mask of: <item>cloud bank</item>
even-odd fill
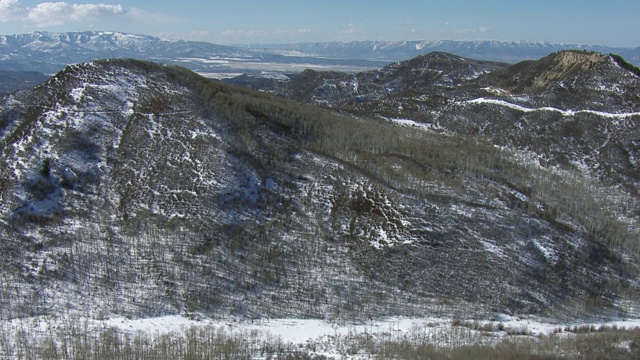
[[[125,10],[121,5],[97,4],[71,4],[64,2],[43,2],[34,7],[28,7],[24,6],[17,0],[0,0],[0,22],[17,21],[27,21],[39,27],[61,25],[86,20],[94,20],[105,17],[129,15],[130,11]]]
[[[20,19],[25,17],[27,13],[25,8],[21,6],[18,0],[0,0],[0,22],[4,22],[9,21],[16,19]]]

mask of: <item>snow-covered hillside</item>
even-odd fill
[[[36,89],[2,96],[0,110],[2,163],[0,167],[2,262],[0,297],[2,319],[77,312],[93,318],[124,316],[134,318],[181,314],[196,317],[236,316],[247,319],[292,317],[359,320],[389,316],[490,317],[502,314],[524,314],[558,318],[614,318],[636,315],[638,288],[636,254],[625,240],[634,236],[635,207],[627,197],[571,171],[545,167],[522,159],[518,154],[477,139],[399,125],[397,121],[336,113],[277,97],[212,82],[185,69],[131,60],[110,60],[70,66]],[[471,103],[460,107],[485,106]]]

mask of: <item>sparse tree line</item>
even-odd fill
[[[620,56],[616,54],[610,54],[611,57],[615,60],[617,64],[626,70],[630,71],[636,75],[640,77],[640,68],[637,67],[632,64],[629,63]]]

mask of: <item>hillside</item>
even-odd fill
[[[212,82],[187,70],[132,60],[106,60],[70,66],[36,88],[2,96],[0,103],[1,164],[0,168],[1,226],[0,318],[8,318],[77,311],[96,317],[119,315],[135,318],[171,314],[189,314],[194,316],[289,317],[348,319],[435,314],[453,316],[535,315],[556,319],[633,317],[638,304],[637,198],[573,171],[542,166],[479,138],[424,130],[418,123],[336,113],[262,93]]]
[[[494,144],[522,152],[541,159],[542,163],[581,171],[588,176],[596,176],[606,184],[622,186],[636,196],[640,190],[639,175],[636,161],[638,129],[637,122],[640,106],[638,70],[618,56],[581,51],[565,51],[552,54],[536,61],[527,61],[512,65],[471,60],[444,53],[432,53],[376,70],[351,75],[333,72],[305,72],[288,81],[276,80],[245,85],[305,102],[362,114],[375,114],[391,119],[409,119],[429,128],[445,133],[481,137]]]
[[[640,188],[640,173],[636,162],[640,97],[637,90],[640,85],[640,77],[624,67],[613,56],[586,52],[559,52],[536,61],[524,62],[477,78],[457,89],[441,91],[444,105],[435,107],[413,92],[386,99],[367,107],[391,117],[405,117],[439,126],[453,133],[480,136],[498,145],[535,154],[545,164],[580,170],[588,176],[595,176],[605,183],[623,187],[636,197]],[[403,104],[402,113],[397,110],[397,103]]]

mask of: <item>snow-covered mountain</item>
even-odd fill
[[[0,36],[0,67],[9,70],[31,70],[46,73],[54,73],[59,71],[67,65],[99,59],[112,58],[128,58],[153,59],[157,61],[184,62],[197,59],[215,61],[217,56],[222,62],[227,58],[234,58],[248,60],[256,58],[254,53],[236,48],[205,43],[181,41],[171,41],[149,36],[137,35],[115,32],[100,32],[88,31],[84,32],[54,33],[41,32],[4,36]]]
[[[307,68],[322,69],[328,67],[349,71],[369,69],[382,66],[387,62],[352,59],[321,59],[316,56],[296,55],[282,55],[275,53],[213,44],[204,42],[168,40],[150,36],[113,32],[86,31],[61,33],[39,32],[15,35],[0,35],[0,70],[36,71],[49,74],[53,74],[63,69],[66,65],[108,58],[132,58],[185,66],[208,77],[222,77],[250,72],[272,71],[281,72],[297,72]]]
[[[0,97],[0,239],[1,266],[0,317],[7,318],[77,311],[97,317],[117,315],[132,317],[186,314],[255,318],[296,316],[332,319],[358,319],[396,315],[491,316],[499,314],[532,314],[556,319],[633,317],[638,307],[637,196],[571,168],[552,166],[507,146],[493,146],[480,130],[462,136],[442,124],[332,112],[279,97],[213,82],[181,68],[131,60],[109,60],[69,66],[42,85]],[[449,106],[435,109],[430,116],[452,109],[450,119],[459,116],[495,117],[498,124],[534,122],[510,107],[460,96],[443,102]],[[636,114],[604,122],[609,117],[596,117],[610,136],[601,149],[617,144],[618,127],[631,134],[638,129]],[[550,138],[549,155],[559,154],[567,149],[558,145],[575,138],[569,131]],[[477,62],[471,68],[451,69],[453,89],[465,87],[455,82],[476,73]],[[628,149],[628,159],[639,157],[637,145]],[[589,113],[562,121],[589,120]],[[600,136],[586,128],[581,137]],[[438,80],[428,83],[446,89]],[[393,100],[380,99],[381,106]],[[534,104],[520,101],[523,108]]]
[[[268,73],[299,73],[306,69],[343,71],[351,73],[380,68],[391,62],[402,61],[434,51],[446,52],[470,58],[514,63],[526,59],[538,59],[554,52],[569,49],[577,49],[619,54],[632,63],[640,63],[640,49],[612,48],[596,46],[525,42],[473,41],[421,41],[379,42],[371,41],[342,43],[338,42],[261,45],[236,47],[219,45],[203,42],[166,40],[151,36],[103,31],[86,31],[61,33],[39,32],[14,35],[0,35],[0,70],[36,71],[47,74],[53,74],[63,69],[66,65],[108,58],[132,58],[185,66],[207,77],[224,78],[246,73],[253,74]]]

